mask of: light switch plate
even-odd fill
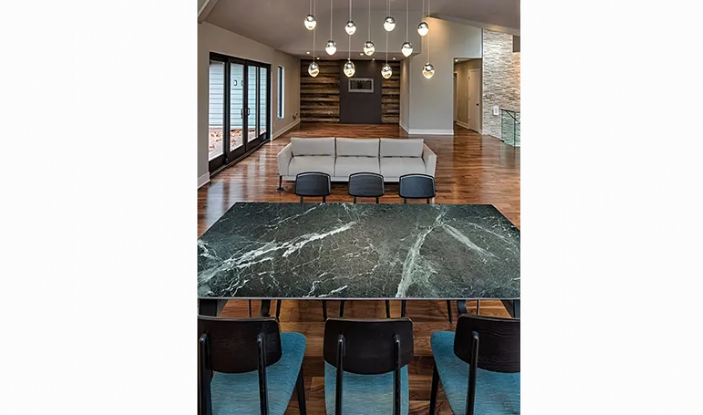
[[[498,105],[495,105],[491,108],[493,108],[493,115],[497,116],[498,115],[500,114],[499,107]]]

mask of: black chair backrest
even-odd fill
[[[480,345],[478,349],[477,368],[498,372],[511,373],[520,372],[520,319],[475,316],[464,314],[458,318],[454,344],[454,354],[466,363],[471,363],[472,357],[472,347],[473,333],[477,332]]]
[[[362,172],[360,173],[352,173],[349,177],[348,195],[355,197],[369,197],[378,198],[384,195],[384,179],[382,175],[376,173]]]
[[[406,199],[430,199],[436,196],[435,181],[433,176],[422,174],[407,174],[409,175],[404,175],[399,178],[399,196]]]
[[[323,356],[326,362],[337,367],[337,355],[339,336],[344,335],[344,346],[343,367],[344,371],[360,374],[378,374],[387,373],[410,363],[413,357],[413,328],[411,320],[407,318],[374,320],[356,320],[328,318],[325,325]],[[394,338],[397,334],[400,342],[399,360],[395,360],[395,343]]]
[[[325,197],[331,195],[331,178],[329,174],[320,172],[304,172],[296,175],[295,190],[295,194],[302,197]]]
[[[275,318],[230,319],[198,316],[198,337],[207,334],[207,344],[206,369],[226,373],[239,373],[257,370],[259,362],[258,341],[259,334],[263,334],[266,367],[280,361],[282,356],[280,332],[278,323]]]

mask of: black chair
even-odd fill
[[[399,319],[363,320],[329,319],[325,325],[323,353],[325,364],[325,397],[327,414],[342,415],[369,415],[379,414],[407,415],[409,403],[408,380],[408,364],[413,360],[413,326],[409,318]]]
[[[295,190],[296,195],[300,196],[300,202],[303,203],[303,197],[323,197],[322,203],[326,203],[326,197],[331,194],[331,177],[329,174],[320,172],[304,172],[296,175]]]
[[[432,333],[431,345],[435,363],[434,364],[429,414],[434,415],[438,385],[440,379],[453,413],[459,415],[488,414],[520,414],[520,320],[467,315],[463,315],[458,318],[456,333],[443,331]]]
[[[382,175],[375,173],[362,172],[360,173],[354,173],[349,176],[348,194],[353,197],[353,203],[356,203],[356,197],[375,198],[377,205],[379,202],[379,198],[385,194],[384,185],[384,179]]]
[[[407,199],[426,199],[428,204],[430,204],[431,199],[435,197],[436,195],[435,181],[433,176],[422,174],[409,174],[399,177],[399,195],[404,199],[404,203],[407,203]]]
[[[199,316],[198,321],[199,345],[199,411],[200,415],[239,414],[284,415],[295,386],[297,391],[300,414],[306,415],[303,369],[302,365],[306,344],[306,337],[299,333],[280,333],[278,323],[274,318],[228,319]]]

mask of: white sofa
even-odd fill
[[[360,172],[380,173],[386,182],[398,182],[401,175],[415,173],[427,174],[434,177],[437,155],[420,139],[399,139],[333,138],[300,138],[292,137],[290,143],[278,153],[279,181],[279,191],[283,180],[294,181],[298,173],[314,171],[328,173],[334,182],[348,182],[350,174]]]

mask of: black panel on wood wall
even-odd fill
[[[357,124],[380,124],[382,121],[382,83],[381,68],[384,63],[377,61],[354,61],[356,72],[351,79],[358,78],[362,78],[373,79],[374,85],[374,89],[373,93],[348,92],[349,80],[343,72],[343,66],[346,61],[338,61],[340,81],[339,90],[340,96],[339,117],[340,123]]]

